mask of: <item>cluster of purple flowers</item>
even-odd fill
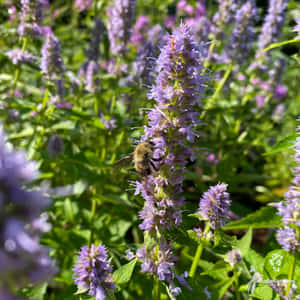
[[[277,232],[277,240],[282,247],[287,251],[292,252],[299,251],[300,247],[300,242],[297,237],[297,230],[299,230],[300,222],[300,192],[299,188],[300,178],[300,167],[298,166],[294,168],[294,175],[293,186],[290,187],[288,192],[285,193],[285,200],[278,203],[273,204],[278,210],[278,215],[280,215],[284,224],[284,228],[279,229]],[[295,150],[296,152],[295,156],[295,160],[299,165],[300,161],[300,139],[298,136],[295,146]]]
[[[156,106],[148,113],[149,125],[145,126],[142,141],[150,141],[154,144],[153,158],[158,160],[157,165],[158,173],[143,176],[141,182],[136,182],[136,194],[141,193],[146,201],[143,209],[140,213],[141,223],[140,228],[151,233],[161,235],[165,229],[170,229],[174,226],[178,226],[182,222],[181,215],[181,207],[184,201],[182,185],[186,162],[194,158],[194,150],[189,144],[194,142],[196,134],[195,127],[199,125],[199,109],[204,91],[204,84],[210,79],[202,74],[203,68],[200,62],[201,50],[192,37],[189,27],[183,24],[168,37],[167,41],[157,60],[156,70],[158,74],[156,78],[156,84],[152,87],[149,97],[155,100]],[[174,268],[175,264],[171,254],[171,244],[164,242],[163,238],[160,238],[159,250],[151,249],[147,251],[141,249],[137,251],[138,258],[143,261],[143,270],[151,274],[156,273],[159,279],[168,282],[171,293],[177,295],[180,291],[179,287],[174,287],[173,280],[176,276]],[[162,252],[161,256],[153,256],[156,251]],[[168,253],[167,257],[162,253]]]
[[[219,7],[218,12],[214,15],[213,20],[216,25],[217,23],[217,25],[219,29],[224,28],[228,25],[234,21],[235,13],[237,10],[240,3],[240,1],[232,0],[219,0]]]
[[[127,52],[127,43],[130,39],[131,31],[132,24],[134,20],[135,14],[136,0],[116,0],[114,6],[107,10],[108,16],[109,16],[107,26],[110,43],[110,49],[112,53],[116,56],[123,55]]]
[[[112,268],[108,261],[107,252],[105,248],[101,245],[95,246],[93,243],[90,248],[86,246],[82,247],[77,261],[73,269],[75,282],[79,289],[87,292],[97,300],[105,300],[110,291],[114,290],[115,286],[112,281]]]
[[[151,86],[153,80],[155,60],[157,51],[156,51],[155,47],[149,39],[140,49],[138,52],[137,59],[133,67],[137,79],[147,86]]]
[[[54,35],[50,29],[49,31],[46,35],[45,43],[44,44],[41,51],[42,55],[41,66],[42,73],[44,73],[46,77],[46,78],[54,80],[61,79],[62,76],[64,72],[64,66],[63,61],[60,54],[61,47],[59,42],[58,40]]]
[[[21,0],[21,1],[20,24],[18,28],[18,31],[19,35],[24,36],[35,36],[39,37],[39,36],[43,35],[43,29],[41,26],[43,19],[44,10],[48,8],[49,4],[48,0]]]
[[[16,49],[9,51],[7,54],[10,59],[11,59],[12,63],[16,65],[16,64],[23,63],[34,63],[37,59],[38,58],[34,56],[30,53],[26,51],[22,51],[21,49]]]
[[[227,48],[227,54],[230,58],[239,62],[239,63],[243,63],[250,53],[251,46],[255,36],[254,33],[254,25],[255,19],[257,15],[256,5],[254,0],[249,0],[236,12],[236,20],[235,27],[232,33],[229,44]]]
[[[227,192],[227,184],[222,183],[211,187],[207,192],[205,192],[200,200],[198,213],[202,214],[205,218],[205,219],[209,221],[212,228],[216,229],[220,227],[225,225],[227,213],[230,206],[231,201],[229,199],[229,195]]]
[[[75,3],[75,7],[79,9],[80,12],[82,12],[90,8],[91,8],[93,1],[94,0],[76,0]]]
[[[288,1],[289,0],[269,0],[269,4],[268,13],[264,21],[262,28],[261,33],[258,39],[258,47],[259,51],[263,50],[271,44],[277,42],[280,35],[285,18],[285,11]]]
[[[158,58],[156,69],[158,73],[155,84],[152,88],[149,97],[155,99],[156,105],[148,114],[149,122],[141,139],[145,141],[150,140],[155,144],[154,158],[161,159],[161,169],[157,176],[150,175],[143,179],[142,183],[137,186],[137,193],[142,192],[146,202],[144,209],[140,215],[143,220],[141,228],[148,231],[166,228],[181,224],[181,214],[180,209],[184,200],[181,194],[182,190],[183,173],[188,159],[193,159],[194,151],[187,143],[193,143],[196,135],[195,126],[199,125],[199,113],[196,108],[201,105],[200,99],[204,91],[204,84],[209,79],[201,74],[202,66],[199,61],[200,57],[199,49],[192,38],[189,29],[186,25],[181,25],[169,38],[167,43]]]
[[[168,284],[169,292],[175,297],[181,293],[181,288],[176,286],[174,282],[176,278],[181,285],[189,289],[190,288],[184,279],[188,274],[184,274],[178,277],[174,271],[176,261],[176,257],[174,256],[171,244],[167,242],[162,238],[158,246],[150,250],[145,246],[137,250],[136,255],[135,255],[129,250],[126,251],[128,259],[132,259],[136,257],[139,260],[143,262],[141,266],[141,270],[151,275],[157,276],[160,281],[164,281]]]
[[[100,52],[100,45],[103,28],[103,24],[101,20],[96,18],[94,22],[94,26],[91,33],[91,39],[89,47],[86,52],[87,59],[82,65],[79,72],[79,76],[85,78],[86,86],[87,91],[91,92],[95,91],[97,86],[100,84],[99,79],[95,79],[95,76],[97,76],[100,70],[99,62]]]
[[[47,205],[48,200],[41,191],[25,189],[23,186],[33,181],[37,178],[38,174],[35,163],[27,161],[24,153],[20,151],[12,151],[5,142],[5,136],[2,127],[0,130],[0,184],[1,188],[0,213],[0,259],[1,263],[0,278],[1,283],[8,287],[18,287],[30,282],[40,282],[54,275],[55,269],[51,260],[48,255],[48,249],[40,245],[40,233],[45,231],[46,226],[44,221],[38,220],[43,208]]]
[[[46,35],[45,41],[41,51],[42,55],[41,64],[41,70],[45,77],[47,79],[54,82],[56,86],[56,93],[60,101],[56,106],[64,105],[62,101],[64,97],[65,91],[64,81],[63,77],[65,69],[64,65],[63,60],[60,54],[61,47],[58,39],[54,35],[50,28]],[[55,102],[57,97],[52,97],[52,102]]]

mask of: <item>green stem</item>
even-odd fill
[[[202,243],[198,245],[193,261],[190,269],[189,275],[192,279],[193,278],[196,272],[199,261],[203,250],[203,243]]]
[[[161,296],[160,298],[160,283],[158,278],[156,277],[155,276],[154,287],[154,299],[156,300],[160,300]]]
[[[97,205],[97,201],[95,197],[92,198],[91,214],[91,224],[93,224],[93,220],[95,216],[96,212]],[[91,233],[89,237],[88,245],[90,248],[93,238],[93,228],[91,228]]]
[[[288,283],[286,291],[286,296],[288,296],[290,289],[292,285],[292,283],[294,276],[296,264],[296,253],[293,253],[292,256],[292,262],[290,266],[288,277]]]
[[[215,92],[210,100],[208,104],[210,105],[217,97],[225,84],[232,70],[233,66],[234,65],[230,64],[227,69],[227,70],[224,75],[216,90],[215,91]]]
[[[241,300],[241,295],[239,291],[239,274],[236,274],[235,277],[236,277],[235,280],[235,290],[236,300]]]
[[[21,74],[21,70],[20,65],[18,65],[16,70],[15,73],[13,82],[11,90],[11,96],[15,95],[14,94],[15,89],[19,80]],[[23,38],[22,48],[22,52],[23,54],[25,50],[28,42],[28,38],[26,37]]]

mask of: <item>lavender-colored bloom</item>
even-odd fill
[[[86,56],[88,60],[91,60],[98,61],[100,56],[100,44],[104,27],[102,22],[101,19],[97,18],[96,18],[94,22],[94,26],[91,32],[91,38],[88,50],[86,52]]]
[[[93,1],[94,0],[76,0],[75,3],[75,7],[79,9],[80,12],[84,11],[90,8],[91,8]]]
[[[33,63],[38,59],[27,51],[23,51],[20,49],[15,49],[8,52],[7,55],[11,60],[13,64],[26,63]]]
[[[296,21],[297,25],[294,27],[293,31],[297,33],[298,35],[295,37],[298,39],[300,39],[300,19],[299,17]]]
[[[99,66],[97,62],[93,61],[89,61],[87,65],[86,72],[86,88],[89,92],[93,92],[99,87],[100,83],[100,79],[95,77],[99,74]]]
[[[272,120],[276,121],[274,122],[279,122],[283,118],[285,110],[285,105],[283,104],[278,104],[275,108],[272,114]]]
[[[295,252],[298,248],[299,250],[299,243],[296,238],[296,234],[295,230],[287,226],[286,226],[282,229],[281,227],[277,232],[276,237],[278,242],[282,247],[284,249],[289,252]]]
[[[191,27],[196,43],[200,43],[208,40],[208,36],[212,31],[214,32],[217,30],[213,27],[215,26],[207,16],[200,16],[196,18],[190,18],[190,21],[187,20],[187,22]]]
[[[257,106],[260,108],[264,106],[266,98],[264,95],[259,94],[255,96],[257,97],[255,98],[257,103]]]
[[[47,148],[48,152],[51,157],[57,157],[64,152],[64,143],[62,139],[59,135],[54,135],[52,136],[51,136],[48,142]]]
[[[215,186],[210,187],[208,191],[204,193],[200,200],[199,207],[199,211],[210,223],[211,227],[215,229],[225,225],[227,212],[229,208],[231,202],[229,199],[229,195],[227,192],[227,184],[222,183]]]
[[[227,253],[227,259],[230,265],[233,267],[237,264],[241,262],[242,260],[242,256],[239,250],[237,249],[235,249]]]
[[[101,245],[95,246],[93,243],[90,248],[86,246],[82,247],[77,261],[73,269],[75,282],[79,289],[83,288],[87,290],[88,294],[96,298],[96,300],[105,300],[110,291],[112,291],[115,287],[112,281],[111,272],[112,274],[112,268],[108,261],[107,252],[106,248]]]
[[[257,13],[255,1],[253,0],[249,0],[236,12],[236,23],[226,51],[228,56],[232,59],[242,64],[249,55],[252,43],[254,40],[254,24]]]
[[[157,52],[154,46],[151,41],[147,41],[141,48],[138,53],[136,62],[134,64],[133,68],[135,72],[137,79],[147,86],[151,86],[153,79],[153,74],[156,56],[156,52]]]
[[[279,280],[270,280],[268,281],[268,285],[284,300],[297,300],[297,297],[295,298],[294,294],[297,289],[297,285],[296,285],[293,283],[290,287],[290,289],[288,295],[286,295],[287,288],[289,284],[289,280],[283,279]]]
[[[188,159],[193,159],[193,150],[188,143],[193,143],[196,135],[195,126],[199,125],[199,112],[197,111],[204,88],[204,83],[208,81],[207,77],[201,75],[202,67],[199,61],[200,53],[198,46],[191,37],[191,33],[186,25],[181,25],[169,38],[157,61],[157,69],[156,85],[152,87],[149,97],[155,99],[156,105],[148,114],[149,123],[141,140],[151,140],[154,144],[154,159],[160,158],[160,166],[164,171],[143,178],[141,192],[146,201],[144,209],[140,214],[143,223],[139,226],[144,230],[149,231],[172,227],[181,223],[181,213],[180,209],[185,198],[181,195],[182,189],[183,173]]]
[[[100,79],[95,77],[99,74],[100,68],[98,62],[100,55],[100,45],[102,32],[103,28],[103,22],[99,19],[95,19],[94,25],[93,29],[91,33],[91,39],[90,43],[89,48],[86,52],[87,59],[82,65],[79,72],[79,76],[84,78],[86,83],[86,89],[90,92],[94,92],[100,84]]]
[[[30,282],[32,283],[42,281],[52,276],[55,270],[48,255],[48,250],[40,245],[39,241],[40,237],[38,232],[31,230],[31,226],[39,216],[42,210],[48,202],[46,198],[41,191],[24,189],[24,186],[37,178],[38,174],[35,163],[27,161],[24,152],[11,150],[6,144],[3,130],[0,128],[0,183],[1,189],[0,208],[0,259],[1,263],[0,280],[7,289],[12,283],[20,287]]]
[[[285,250],[290,252],[298,250],[300,244],[298,239],[297,241],[296,233],[294,228],[295,226],[300,227],[300,192],[298,187],[300,182],[300,167],[298,166],[294,168],[294,175],[293,186],[290,187],[288,192],[284,194],[285,200],[278,203],[271,204],[276,207],[278,211],[277,214],[281,216],[284,224],[284,228],[278,230],[277,235],[277,240],[282,246]],[[300,138],[298,137],[296,141],[295,148],[295,160],[299,165],[300,161]]]
[[[258,47],[259,51],[263,50],[271,44],[277,42],[280,36],[282,28],[285,18],[285,11],[288,1],[289,0],[269,0],[269,4],[268,13],[264,21],[262,28],[261,33],[258,39]]]
[[[143,44],[145,40],[147,31],[149,30],[150,22],[150,18],[147,16],[142,15],[138,17],[136,22],[130,39],[132,43],[136,46],[139,46]]]
[[[21,1],[20,24],[18,28],[18,33],[22,36],[40,36],[43,34],[43,30],[41,26],[40,26],[43,21],[43,16],[44,10],[48,8],[50,3],[46,0],[21,0]]]
[[[217,13],[214,15],[213,20],[214,22],[221,30],[231,23],[234,22],[234,15],[238,8],[239,2],[241,1],[233,0],[218,0],[219,4],[219,8]]]
[[[130,38],[131,32],[131,27],[134,20],[135,15],[135,11],[136,1],[134,0],[116,0],[114,6],[108,9],[107,12],[109,17],[107,26],[111,52],[115,55],[125,55],[127,49],[126,45]]]
[[[60,79],[63,75],[64,71],[64,66],[62,58],[60,54],[60,50],[61,50],[60,44],[58,40],[53,34],[52,32],[48,32],[46,36],[46,39],[41,51],[42,55],[41,63],[41,67],[42,73],[44,73],[46,77],[46,78],[54,80]]]
[[[177,279],[179,283],[189,289],[190,288],[184,279],[185,276],[180,276],[176,275],[175,270],[175,266],[176,258],[173,254],[172,245],[168,243],[162,238],[159,245],[159,251],[155,246],[152,250],[148,250],[145,246],[137,250],[136,254],[136,258],[142,262],[141,268],[142,272],[148,273],[149,275],[153,275],[157,276],[159,280],[167,283],[170,293],[175,297],[181,293],[181,288],[175,285],[174,280]],[[127,251],[127,256],[132,258],[135,256],[131,251]]]

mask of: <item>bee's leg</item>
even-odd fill
[[[149,161],[151,171],[154,171],[152,170],[157,171],[158,171],[158,167],[152,162],[152,160]]]
[[[162,160],[162,158],[153,158],[153,157],[150,159],[156,162],[158,162]]]

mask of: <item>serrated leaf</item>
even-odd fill
[[[252,239],[252,229],[250,228],[246,234],[239,240],[237,242],[237,247],[240,251],[242,255],[243,258],[247,255],[251,245]]]
[[[285,138],[278,143],[269,151],[263,154],[264,155],[268,155],[276,153],[281,151],[286,150],[290,148],[294,145],[296,141],[297,135],[292,135]]]
[[[281,227],[282,223],[281,217],[276,214],[277,210],[276,208],[267,206],[262,208],[255,212],[245,217],[240,220],[231,222],[227,224],[223,227],[223,230],[243,229],[247,229],[251,227],[252,229],[261,228],[270,228],[268,227],[276,228]]]
[[[114,283],[119,285],[122,284],[128,283],[130,280],[136,264],[137,260],[136,258],[125,265],[122,266],[113,273],[113,279]]]

